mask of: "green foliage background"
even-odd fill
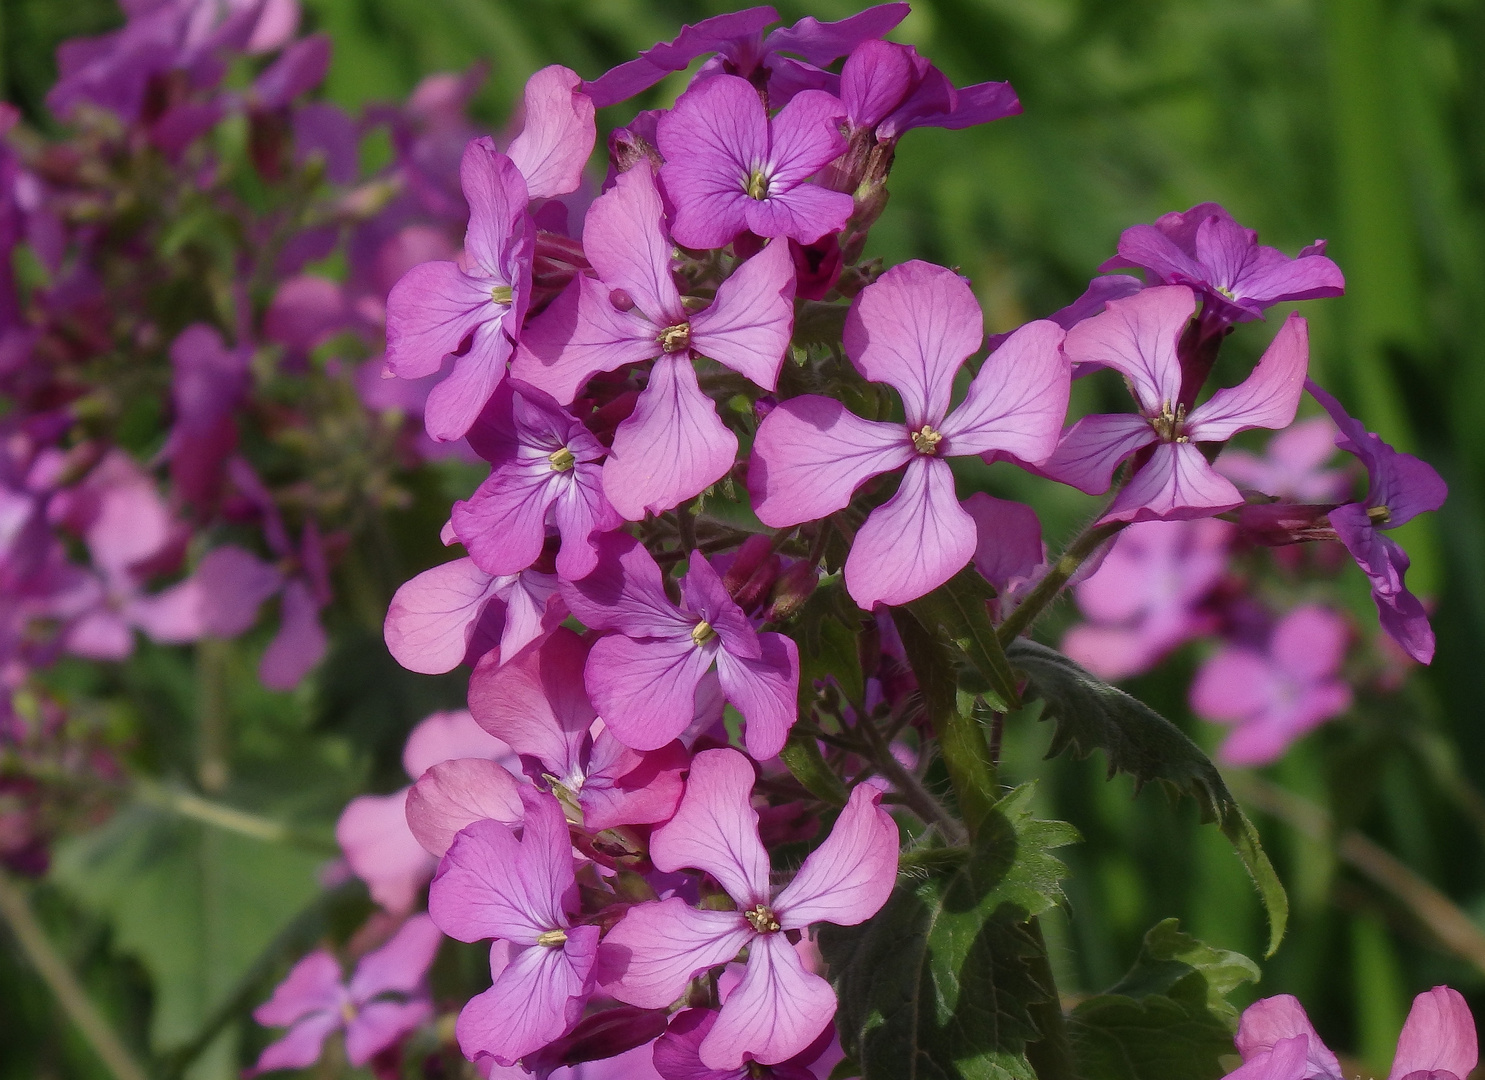
[[[897,36],[928,54],[959,83],[1010,78],[1026,107],[1024,116],[971,132],[912,132],[899,149],[890,205],[871,242],[889,262],[916,256],[959,267],[973,279],[993,329],[1007,329],[1075,298],[1127,225],[1213,199],[1289,253],[1323,235],[1348,279],[1348,296],[1310,305],[1316,372],[1383,437],[1434,462],[1452,487],[1444,511],[1406,530],[1417,591],[1437,598],[1438,659],[1398,696],[1359,703],[1350,721],[1304,741],[1273,776],[1380,844],[1474,915],[1485,917],[1480,802],[1463,783],[1484,785],[1485,505],[1485,171],[1485,3],[1480,0],[920,0]],[[377,600],[433,550],[364,572],[365,619],[335,628],[338,650],[315,684],[287,698],[256,690],[248,660],[225,667],[235,737],[233,802],[306,829],[299,847],[271,847],[164,819],[114,845],[105,834],[67,847],[38,901],[44,921],[96,998],[141,1052],[174,1047],[232,994],[260,949],[311,903],[318,849],[344,800],[357,791],[395,789],[400,738],[431,707],[458,703],[459,684],[403,677],[376,648]],[[1008,731],[1008,779],[1040,778],[1038,809],[1076,824],[1085,842],[1058,852],[1070,868],[1065,915],[1054,910],[1046,926],[1063,992],[1086,995],[1116,982],[1138,956],[1146,930],[1168,916],[1212,946],[1261,956],[1265,930],[1255,897],[1223,838],[1153,789],[1134,799],[1124,778],[1105,783],[1101,759],[1040,765],[1051,728],[1027,717]],[[590,77],[724,4],[656,0],[305,0],[308,23],[336,41],[327,95],[346,107],[402,97],[424,73],[490,63],[478,111],[498,125],[532,69],[559,61]],[[1255,814],[1296,907],[1289,936],[1252,994],[1298,993],[1328,1040],[1380,1075],[1412,995],[1443,980],[1463,990],[1485,1017],[1485,974],[1439,946],[1436,933],[1339,861],[1331,847]],[[13,949],[0,947],[0,1078],[103,1075]],[[119,16],[106,0],[2,0],[0,57],[6,94],[39,123],[57,41],[112,26]],[[188,776],[189,758],[169,733],[188,729],[198,686],[186,655],[148,648],[126,673],[153,772]],[[1054,550],[1093,508],[1079,494],[994,471],[963,478],[1036,503]],[[1192,649],[1129,688],[1211,748],[1217,734],[1191,719],[1183,695],[1199,652]],[[262,1043],[261,1034],[231,1026],[191,1075],[225,1078]],[[1260,324],[1238,331],[1217,380],[1229,382],[1272,333]],[[842,0],[777,3],[783,17],[839,18],[866,5]],[[436,491],[393,528],[436,531]],[[1359,574],[1344,578],[1362,626],[1373,619]],[[674,79],[653,92],[658,103],[680,90]]]

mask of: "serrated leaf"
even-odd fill
[[[1182,731],[1148,706],[1118,688],[1100,680],[1060,653],[1023,637],[1013,642],[1008,650],[1009,661],[1030,680],[1034,692],[1047,703],[1042,715],[1057,720],[1049,757],[1069,750],[1080,759],[1101,748],[1108,759],[1110,776],[1119,771],[1133,777],[1137,791],[1144,783],[1157,782],[1172,792],[1196,800],[1203,821],[1215,822],[1233,845],[1256,886],[1268,917],[1271,932],[1267,955],[1273,955],[1284,935],[1288,913],[1287,897],[1255,830],[1209,757]]]
[[[984,823],[969,857],[955,871],[925,872],[918,880],[901,881],[881,913],[860,927],[823,926],[818,939],[841,1001],[836,1021],[847,1053],[861,1064],[864,1080],[1035,1080],[1024,1050],[1039,1036],[1028,1007],[1052,998],[1032,973],[1040,948],[1026,921],[1059,902],[1064,865],[1050,852],[1077,839],[1076,829],[1065,823],[1032,820],[1029,808],[1032,789],[1030,784],[1007,794]]]
[[[931,633],[944,632],[964,654],[972,666],[988,684],[987,699],[995,710],[1004,712],[1019,706],[1020,700],[1014,675],[990,618],[987,603],[995,597],[995,591],[972,565],[962,570],[946,583],[925,596],[906,605],[921,625]]]
[[[1154,994],[1171,994],[1174,986],[1198,972],[1206,984],[1208,1009],[1226,1022],[1230,1030],[1236,1030],[1239,1017],[1238,1010],[1226,1000],[1227,995],[1244,983],[1258,981],[1261,973],[1257,965],[1249,958],[1237,952],[1215,948],[1180,930],[1178,919],[1170,918],[1157,924],[1147,932],[1140,953],[1131,969],[1108,993],[1138,998]]]

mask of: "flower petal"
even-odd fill
[[[1446,986],[1437,986],[1416,996],[1398,1041],[1397,1052],[1387,1080],[1399,1080],[1413,1073],[1447,1073],[1464,1080],[1474,1069],[1479,1058],[1475,1024],[1468,1005],[1459,993]]]
[[[498,580],[479,569],[471,558],[462,558],[428,569],[402,585],[394,595],[385,621],[384,634],[389,650],[404,668],[424,674],[441,674],[452,670],[463,661],[476,625],[486,607],[496,595]]]
[[[749,802],[756,776],[753,764],[739,751],[725,748],[704,751],[694,756],[685,794],[674,817],[652,834],[651,855],[656,867],[667,872],[694,868],[712,874],[742,910],[770,901],[769,860],[758,835],[758,815]]]
[[[1072,384],[1070,366],[1061,346],[1065,333],[1056,323],[1043,320],[1026,324],[1012,334],[1000,348],[991,353],[971,383],[966,399],[945,419],[940,430],[948,441],[947,454],[955,456],[1003,451],[1031,465],[1045,462],[1057,448]]]
[[[422,887],[433,874],[437,863],[418,842],[407,825],[405,810],[409,788],[386,796],[360,796],[350,802],[342,812],[336,826],[336,839],[353,873],[367,884],[373,900],[389,911],[403,914],[411,909]]]
[[[491,137],[485,136],[469,141],[460,161],[461,188],[471,210],[464,242],[465,253],[481,271],[480,278],[494,278],[493,282],[483,282],[484,300],[490,302],[490,284],[516,285],[509,274],[512,253],[519,246],[529,200],[537,196],[529,191],[527,182],[514,160],[497,150]]]
[[[425,771],[408,794],[406,804],[406,823],[420,845],[435,858],[443,858],[459,832],[473,822],[488,819],[512,826],[521,824],[523,817],[519,783],[503,765],[485,758],[460,758],[442,762]]]
[[[387,298],[387,368],[404,380],[436,374],[446,355],[456,351],[475,328],[504,314],[493,302],[489,282],[466,274],[453,262],[426,262],[412,268],[395,284]]]
[[[614,630],[631,637],[673,637],[690,642],[690,633],[696,620],[680,612],[666,596],[660,568],[648,551],[636,538],[626,533],[617,532],[604,535],[599,541],[599,557],[596,569],[583,579],[562,583],[562,592],[573,615],[592,630]]]
[[[908,465],[897,493],[886,503],[874,510],[857,533],[844,567],[847,590],[858,605],[869,612],[876,604],[898,605],[919,598],[949,579],[974,557],[977,539],[974,521],[960,505],[955,494],[953,474],[945,461],[920,455]]]
[[[747,205],[754,202],[745,191],[751,171],[768,160],[769,122],[758,93],[747,80],[733,75],[717,75],[692,84],[671,110],[660,117],[657,127],[657,145],[665,161],[660,172],[661,182],[675,210],[671,229],[677,243],[702,250],[727,245],[745,226]]]
[[[765,417],[757,433],[749,463],[748,482],[758,517],[771,527],[783,527],[821,518],[846,507],[856,489],[870,478],[904,465],[916,455],[903,426],[864,420],[833,399],[807,394],[783,402]]]
[[[825,236],[842,231],[854,208],[851,196],[811,184],[806,183],[777,192],[762,200],[744,199],[743,206],[747,228],[761,237],[789,238],[806,245],[815,243]]]
[[[571,630],[560,626],[537,648],[527,650],[503,664],[482,660],[471,677],[468,695],[471,715],[483,729],[512,747],[517,753],[536,757],[560,779],[579,769],[581,750],[597,714],[584,691],[583,674],[589,647]]]
[[[1335,1055],[1325,1047],[1298,1000],[1291,995],[1279,995],[1260,1000],[1244,1011],[1235,1040],[1236,1047],[1246,1063],[1260,1053],[1277,1050],[1280,1041],[1300,1036],[1308,1040],[1306,1076],[1339,1080],[1344,1075]]]
[[[963,507],[975,521],[977,538],[974,562],[977,570],[1001,593],[1015,579],[1028,579],[1045,560],[1041,526],[1034,510],[1025,504],[999,499],[982,492],[976,492],[963,502]]]
[[[254,1074],[278,1070],[306,1068],[316,1063],[321,1055],[324,1040],[343,1023],[338,1013],[316,1013],[294,1025],[284,1037],[265,1047],[253,1069]]]
[[[1308,361],[1308,328],[1306,320],[1296,313],[1291,313],[1249,377],[1238,386],[1220,389],[1207,401],[1192,412],[1186,422],[1186,432],[1193,441],[1223,441],[1240,431],[1256,427],[1281,429],[1293,422],[1304,386]]]
[[[545,457],[527,453],[494,464],[491,473],[468,500],[455,501],[451,514],[454,530],[480,569],[494,576],[514,575],[532,565],[540,555],[546,539],[547,509],[558,495],[562,477]]]
[[[655,358],[663,352],[657,339],[658,328],[637,309],[620,312],[610,299],[610,289],[590,276],[579,276],[552,304],[525,326],[511,364],[511,378],[544,391],[564,406],[570,404],[592,375]]]
[[[909,429],[916,430],[924,424],[939,426],[948,412],[955,375],[965,359],[979,348],[983,338],[982,312],[966,279],[951,270],[915,259],[892,268],[860,292],[846,319],[843,340],[848,355],[865,379],[889,384],[901,394]]]
[[[1068,331],[1063,347],[1072,363],[1092,363],[1112,367],[1125,376],[1144,413],[1157,416],[1165,403],[1173,406],[1179,396],[1182,376],[1176,346],[1195,309],[1195,294],[1188,288],[1180,285],[1148,288],[1129,297],[1109,300],[1103,313],[1081,322]]]
[[[725,647],[717,652],[718,674],[726,697],[736,707],[747,722],[742,735],[749,754],[759,761],[766,761],[780,752],[798,715],[799,658],[797,644],[785,635],[773,633],[758,634],[760,656],[755,659],[731,653]]]
[[[521,133],[511,142],[508,151],[511,160],[524,178],[530,200],[570,194],[581,185],[582,173],[596,141],[595,108],[591,98],[579,90],[582,81],[576,73],[560,65],[551,65],[535,72],[527,81],[524,92],[524,121]]]
[[[615,736],[623,744],[637,750],[655,750],[681,735],[690,725],[695,713],[697,687],[713,663],[710,652],[693,644],[688,633],[685,638],[633,640],[616,634],[601,638],[591,649],[585,671],[585,682],[594,704]]]
[[[795,281],[794,265],[785,241],[770,242],[761,252],[744,262],[719,286],[714,303],[691,319],[691,348],[695,353],[715,360],[735,370],[766,390],[774,391],[793,328]]]
[[[670,42],[662,42],[641,53],[639,57],[611,69],[598,79],[584,85],[599,108],[622,102],[658,82],[671,72],[684,70],[696,58],[724,46],[734,39],[747,39],[761,34],[762,30],[780,18],[771,6],[761,6],[715,16],[683,27],[678,36]]]
[[[652,824],[668,821],[674,814],[684,791],[683,774],[690,765],[689,755],[680,741],[673,741],[655,751],[641,753],[622,746],[606,729],[595,737],[587,775],[578,796],[586,828],[597,831],[627,824]]]
[[[882,792],[864,783],[854,788],[846,805],[825,841],[808,856],[793,880],[772,904],[784,929],[803,929],[816,922],[828,922],[843,926],[856,925],[873,916],[886,901],[896,881],[900,840],[897,824],[879,805]]]
[[[682,599],[689,613],[707,622],[721,639],[723,649],[738,657],[756,659],[762,654],[757,634],[747,617],[734,601],[711,563],[702,554],[693,552],[688,561],[688,571],[681,581]]]
[[[728,963],[757,935],[739,912],[695,909],[679,896],[632,907],[605,937],[600,948],[598,980],[604,991],[620,1001],[647,1008],[668,1007],[681,996],[692,976],[708,968]]]
[[[346,1056],[351,1065],[358,1068],[433,1017],[434,1011],[432,1004],[426,1000],[401,1001],[379,1000],[364,1006],[347,1025],[345,1039]]]
[[[845,107],[839,99],[824,90],[807,90],[798,93],[779,111],[770,124],[769,170],[771,187],[796,187],[847,150],[847,142],[840,130],[840,123],[845,117]],[[806,239],[795,237],[808,244],[819,237]]]
[[[316,1012],[327,1011],[337,1014],[343,998],[342,975],[339,964],[327,950],[317,949],[298,961],[283,980],[275,988],[270,999],[254,1009],[253,1018],[262,1026],[283,1027],[291,1025]]]
[[[475,327],[468,351],[456,358],[452,371],[431,390],[424,406],[424,424],[430,437],[439,442],[453,441],[463,437],[471,428],[505,376],[513,345],[503,326],[507,318],[503,315]]]
[[[466,1003],[456,1023],[455,1033],[465,1057],[474,1060],[485,1054],[506,1067],[564,1034],[578,1020],[591,983],[590,978],[598,934],[597,927],[582,926],[569,929],[567,946],[557,948],[536,945],[514,951],[510,961],[496,977],[492,986]]]
[[[584,252],[605,287],[623,290],[653,325],[662,328],[687,321],[672,274],[674,247],[664,227],[664,208],[649,160],[642,158],[631,168],[617,176],[614,186],[596,199],[588,210],[582,238]]]
[[[1105,521],[1123,520],[1132,521],[1183,519],[1212,516],[1243,504],[1243,497],[1231,483],[1212,468],[1196,446],[1190,443],[1162,443],[1157,444],[1149,461],[1137,471],[1121,491],[1104,517]]]
[[[420,989],[442,941],[442,935],[426,913],[418,913],[408,918],[389,941],[360,959],[349,987],[352,1000],[361,1005],[380,993],[393,992],[412,995]]]
[[[819,1036],[835,1014],[837,1003],[833,989],[823,978],[805,971],[794,948],[782,934],[776,933],[756,937],[751,945],[747,970],[741,983],[724,1002],[717,1021],[700,1046],[699,1055],[703,1063],[715,1069],[736,1069],[750,1056],[764,1064],[780,1063],[804,1050]]]
[[[309,588],[301,579],[292,579],[281,594],[279,629],[262,656],[259,667],[259,676],[265,687],[276,690],[288,690],[298,685],[302,678],[321,661],[328,647],[328,639],[319,618],[319,605]]]

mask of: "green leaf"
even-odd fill
[[[846,1052],[861,1064],[864,1080],[1035,1080],[1024,1051],[1039,1036],[1029,1008],[1055,994],[1036,979],[1033,968],[1041,950],[1027,920],[1059,903],[1064,865],[1050,852],[1077,840],[1077,831],[1065,823],[1032,820],[1029,809],[1031,784],[1007,794],[984,823],[972,851],[956,870],[916,867],[918,875],[901,881],[882,911],[860,927],[823,926],[818,939],[840,999],[837,1021]]]
[[[862,616],[847,614],[843,591],[837,582],[821,585],[809,598],[797,619],[797,639],[800,646],[800,663],[799,702],[801,715],[806,716],[817,698],[816,681],[833,678],[848,701],[860,704],[865,694],[855,628]]]
[[[994,589],[972,565],[962,570],[946,583],[925,596],[906,605],[922,626],[931,633],[944,632],[965,655],[973,667],[988,684],[985,696],[994,709],[1003,712],[1019,707],[1020,703],[1015,677],[989,615],[987,602],[995,597]]]
[[[816,739],[796,726],[791,731],[780,756],[792,775],[813,795],[832,806],[844,806],[849,795],[839,777],[831,770],[821,754]]]
[[[1233,1051],[1232,1035],[1238,1020],[1237,1010],[1224,999],[1237,986],[1260,977],[1256,964],[1239,954],[1214,948],[1180,931],[1177,921],[1169,918],[1150,929],[1131,971],[1107,992],[1082,1002],[1070,1015],[1067,1029],[1083,1080],[1204,1080],[1224,1075],[1221,1059]]]
[[[1203,821],[1215,822],[1233,845],[1256,886],[1269,918],[1270,937],[1267,955],[1273,955],[1284,935],[1289,905],[1282,885],[1261,844],[1258,834],[1207,755],[1175,725],[1132,696],[1095,677],[1063,655],[1030,639],[1019,638],[1008,648],[1009,661],[1030,680],[1034,692],[1047,703],[1042,718],[1053,717],[1057,724],[1048,757],[1070,750],[1079,759],[1101,748],[1107,756],[1110,776],[1119,771],[1133,777],[1137,789],[1154,780],[1173,793],[1191,797],[1197,802]]]

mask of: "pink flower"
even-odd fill
[[[838,127],[846,112],[840,100],[821,90],[799,92],[771,121],[756,90],[745,78],[722,74],[693,85],[657,123],[658,147],[665,160],[659,177],[674,211],[673,232],[679,244],[696,249],[722,248],[746,229],[761,237],[787,237],[807,245],[842,229],[855,207],[852,196],[807,183],[808,179],[844,152],[847,144]]]
[[[1306,605],[1293,609],[1278,622],[1264,651],[1245,645],[1229,645],[1207,660],[1199,670],[1190,690],[1191,707],[1202,718],[1237,725],[1220,750],[1223,761],[1240,765],[1263,765],[1278,759],[1293,741],[1351,706],[1351,689],[1339,676],[1349,636],[1344,618],[1320,606]]]
[[[977,540],[973,561],[980,574],[996,589],[1003,614],[1007,608],[1005,601],[1014,597],[1045,569],[1046,559],[1040,523],[1034,510],[1025,504],[999,499],[979,491],[963,502],[963,508],[975,521]]]
[[[1214,464],[1216,470],[1243,488],[1263,493],[1285,501],[1297,503],[1328,503],[1342,499],[1350,486],[1349,476],[1342,470],[1324,468],[1335,455],[1337,428],[1325,417],[1318,416],[1297,422],[1271,438],[1262,456],[1235,449],[1225,449]]]
[[[932,126],[958,130],[1018,114],[1023,110],[1013,89],[1008,82],[988,82],[958,89],[927,59],[918,55],[912,46],[877,40],[866,40],[853,50],[843,66],[840,79],[840,96],[852,129],[873,131],[878,142],[893,143],[911,128]]]
[[[1236,387],[1222,389],[1188,415],[1179,401],[1183,374],[1176,346],[1195,309],[1195,295],[1185,286],[1148,288],[1132,296],[1109,301],[1103,313],[1079,323],[1067,332],[1066,353],[1074,363],[1097,363],[1121,372],[1140,408],[1139,414],[1094,415],[1082,418],[1064,432],[1055,452],[1037,471],[1093,495],[1107,491],[1115,469],[1129,456],[1143,450],[1134,472],[1105,515],[1104,520],[1145,521],[1211,516],[1242,505],[1244,499],[1231,482],[1210,467],[1196,443],[1225,441],[1238,432],[1256,427],[1283,428],[1293,421],[1303,387],[1308,355],[1307,322],[1296,314],[1291,314],[1248,379]]]
[[[699,1049],[716,1024],[720,1014],[714,1010],[692,1008],[677,1013],[665,1034],[656,1041],[653,1052],[656,1071],[663,1080],[823,1080],[841,1056],[838,1050],[830,1054],[835,1033],[827,1026],[816,1040],[799,1053],[780,1063],[761,1066],[755,1062],[748,1062],[734,1069],[715,1069],[703,1064]]]
[[[347,1059],[358,1068],[434,1015],[424,981],[443,937],[426,913],[410,917],[388,943],[361,958],[348,985],[342,982],[341,967],[329,952],[319,949],[300,960],[267,1001],[253,1012],[260,1025],[291,1028],[282,1038],[266,1047],[248,1076],[280,1069],[306,1068],[319,1060],[325,1038],[336,1030],[344,1030]]]
[[[1170,650],[1213,627],[1199,606],[1225,574],[1233,528],[1226,522],[1209,520],[1140,523],[1126,528],[1113,542],[1097,570],[1075,586],[1078,605],[1090,622],[1072,628],[1061,643],[1064,653],[1103,679],[1118,680],[1146,671]]]
[[[196,323],[183,330],[171,344],[173,424],[163,453],[170,458],[172,479],[184,498],[203,512],[208,511],[219,494],[225,462],[237,446],[237,429],[232,414],[249,389],[249,348],[227,349],[219,331],[207,324]]]
[[[572,925],[567,911],[577,901],[571,842],[562,809],[552,796],[528,790],[523,795],[526,811],[520,840],[505,824],[490,820],[475,821],[456,836],[430,888],[429,913],[442,931],[462,942],[496,939],[490,958],[494,985],[465,1004],[456,1024],[456,1036],[466,1057],[475,1062],[486,1056],[506,1067],[564,1034],[578,1021],[590,990],[599,934],[596,926]]]
[[[1227,1076],[1241,1080],[1343,1080],[1344,1075],[1336,1056],[1323,1044],[1297,999],[1287,994],[1260,1000],[1245,1010],[1235,1042],[1245,1064]],[[1459,993],[1442,985],[1417,996],[1402,1030],[1388,1080],[1465,1080],[1477,1064],[1478,1052],[1475,1024],[1467,1005]]]
[[[657,750],[683,733],[696,715],[697,688],[715,663],[723,693],[746,720],[744,738],[749,753],[760,761],[778,755],[796,718],[799,665],[797,644],[780,633],[758,633],[722,585],[714,568],[700,554],[693,554],[681,585],[682,605],[676,606],[666,595],[660,569],[645,547],[626,533],[604,535],[597,569],[583,580],[562,583],[563,594],[572,613],[591,629],[614,631],[595,643],[585,665],[585,682],[594,705],[617,740],[635,750]]]
[[[713,1070],[737,1070],[750,1058],[766,1065],[778,1064],[806,1050],[826,1028],[835,1012],[836,999],[827,981],[805,970],[787,934],[821,921],[853,926],[873,916],[885,902],[895,882],[899,841],[897,825],[878,805],[882,793],[870,784],[856,787],[829,836],[805,861],[792,882],[776,895],[770,885],[769,858],[758,837],[758,816],[749,803],[754,777],[753,765],[739,752],[720,748],[695,755],[685,796],[675,817],[652,834],[651,857],[659,870],[698,869],[710,874],[736,903],[737,911],[697,910],[678,897],[633,907],[603,940],[600,979],[606,991],[622,1001],[648,1008],[665,1007],[680,998],[690,980],[702,971],[730,962],[744,946],[750,950],[746,973],[697,1049],[700,1063]]]
[[[1053,451],[1067,406],[1070,376],[1059,327],[1045,320],[1025,325],[983,363],[963,403],[949,412],[956,371],[983,341],[982,314],[966,280],[945,268],[914,260],[891,269],[859,295],[845,323],[844,347],[864,378],[890,384],[902,397],[906,424],[862,420],[833,399],[811,394],[786,400],[764,418],[756,438],[748,476],[757,515],[769,526],[784,527],[823,517],[847,506],[857,488],[874,476],[907,467],[894,498],[872,511],[856,536],[844,569],[846,585],[855,602],[868,611],[877,603],[897,605],[919,597],[951,578],[976,552],[975,520],[960,506],[946,457],[1006,452],[1025,462],[1043,462]]]
[[[786,244],[771,244],[742,264],[721,284],[711,305],[693,314],[683,303],[671,270],[673,244],[664,229],[662,203],[647,161],[619,175],[614,187],[594,201],[585,221],[584,248],[598,277],[582,276],[528,328],[512,367],[513,378],[546,391],[562,404],[569,404],[592,375],[649,360],[655,361],[633,413],[618,426],[603,474],[603,489],[612,505],[630,521],[669,509],[720,479],[734,464],[738,442],[698,383],[692,359],[706,356],[740,373],[765,390],[774,390],[793,325],[794,271]]]

